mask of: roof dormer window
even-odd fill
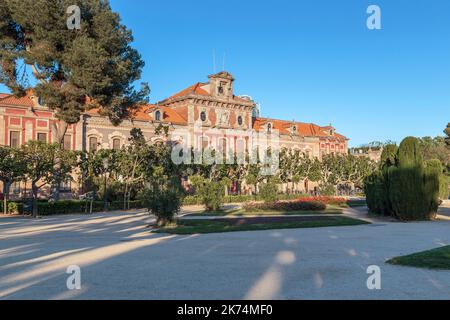
[[[155,122],[156,121],[161,121],[161,111],[159,110],[157,110],[154,115]]]
[[[270,133],[268,134],[272,133],[273,126],[272,123],[268,123],[267,126],[267,133]]]
[[[293,125],[291,131],[292,129],[292,133],[294,134],[297,133],[297,129],[298,129],[296,125]]]

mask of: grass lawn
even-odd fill
[[[276,217],[242,218],[206,219],[197,220],[195,219],[179,219],[176,225],[164,227],[154,231],[159,233],[182,234],[196,234],[219,233],[225,232],[248,231],[279,229],[308,228],[313,228],[337,226],[349,226],[369,224],[368,222],[346,217],[334,216],[326,217]]]
[[[329,205],[326,210],[320,211],[313,211],[309,210],[299,211],[247,211],[243,209],[236,209],[226,210],[215,212],[210,212],[196,213],[187,215],[187,216],[196,217],[206,216],[213,217],[226,217],[224,216],[233,217],[256,216],[263,216],[274,215],[278,216],[301,215],[338,215],[343,214],[343,208],[338,206],[333,206]]]
[[[422,252],[400,257],[396,257],[386,262],[395,265],[415,267],[421,268],[436,269],[450,270],[450,246],[446,246],[440,248]]]

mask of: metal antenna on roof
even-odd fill
[[[225,67],[226,57],[226,52],[224,52],[223,57],[223,67],[222,71],[225,71]]]
[[[213,54],[212,52],[213,56],[213,72],[215,75],[216,71],[216,56],[215,49],[213,49]]]

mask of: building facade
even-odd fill
[[[64,141],[64,148],[72,150],[94,151],[100,148],[119,149],[128,143],[131,129],[140,128],[149,142],[164,141],[168,138],[156,133],[156,129],[161,126],[167,127],[172,140],[188,139],[196,145],[204,148],[208,146],[218,150],[235,150],[249,148],[247,139],[242,139],[242,132],[269,132],[276,131],[279,136],[279,148],[298,149],[308,156],[320,158],[328,154],[348,154],[348,139],[339,133],[331,126],[321,126],[309,123],[264,118],[260,117],[256,103],[248,96],[237,96],[234,92],[234,77],[226,71],[209,76],[209,81],[197,83],[156,104],[148,104],[137,109],[118,126],[112,125],[108,119],[100,115],[97,108],[84,113],[79,124],[69,126]],[[55,141],[56,126],[58,122],[53,113],[40,103],[30,90],[25,97],[19,98],[6,94],[0,94],[0,144],[15,147],[19,146],[30,140],[38,140],[50,143]],[[184,132],[187,137],[178,136],[176,132]]]

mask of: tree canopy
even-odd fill
[[[149,91],[148,85],[144,83],[139,91],[134,89],[134,82],[140,79],[144,63],[139,54],[131,45],[133,39],[131,31],[121,24],[119,15],[112,11],[108,1],[100,0],[0,0],[0,83],[6,84],[16,96],[23,96],[28,88],[36,82],[34,90],[46,106],[55,111],[56,116],[64,124],[73,124],[78,122],[82,113],[89,108],[101,106],[101,113],[109,118],[114,124],[118,124],[129,113],[132,108],[146,101]],[[68,30],[67,19],[71,16],[66,12],[71,5],[76,5],[80,8],[81,30]],[[62,125],[58,133],[61,140],[64,135],[65,129]]]

